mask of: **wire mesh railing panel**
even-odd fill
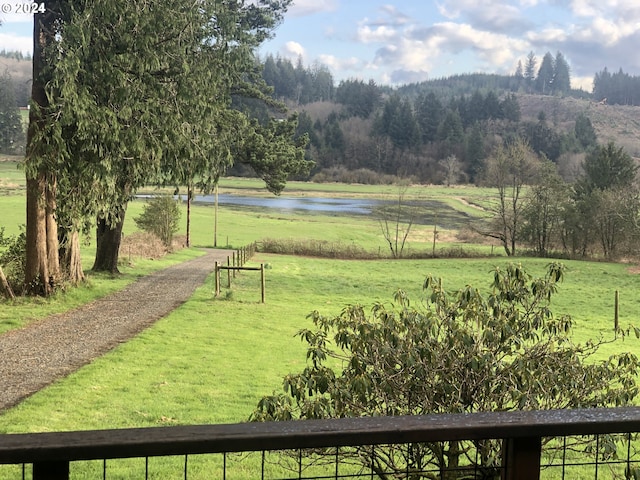
[[[70,478],[76,480],[94,479],[115,480],[143,479],[228,480],[321,480],[394,478],[399,479],[499,479],[503,473],[501,450],[491,452],[485,441],[437,442],[426,444],[402,444],[277,451],[147,457],[143,458],[83,461],[71,462]],[[585,480],[610,479],[631,480],[640,479],[640,440],[636,434],[544,438],[540,474],[541,480]],[[0,478],[4,480],[33,479],[33,468],[29,465],[1,465]]]
[[[632,434],[606,435],[591,435],[545,439],[545,446],[542,457],[540,478],[544,480],[566,479],[571,480],[616,479],[625,480],[640,480],[640,440],[637,433]]]
[[[487,412],[476,414],[446,414],[418,417],[389,417],[338,419],[324,421],[192,426],[34,434],[0,435],[0,480],[39,480],[47,478],[47,468],[56,470],[56,479],[169,479],[276,480],[375,479],[379,478],[447,480],[512,479],[576,480],[587,479],[640,480],[640,407],[541,412]]]

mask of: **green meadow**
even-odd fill
[[[266,304],[260,304],[260,282],[258,272],[241,272],[228,290],[224,274],[222,295],[216,299],[212,277],[182,306],[127,343],[0,414],[0,433],[57,431],[190,424],[245,422],[261,397],[282,388],[282,376],[303,370],[306,351],[296,332],[312,325],[306,315],[315,310],[327,315],[338,314],[345,305],[357,303],[369,306],[376,302],[390,302],[396,289],[406,290],[416,306],[424,299],[422,284],[428,273],[443,278],[446,289],[454,290],[470,284],[488,292],[492,269],[510,261],[521,262],[532,275],[542,275],[549,260],[529,258],[508,259],[504,256],[464,259],[390,260],[337,260],[257,253],[249,263],[266,265]],[[626,264],[567,261],[567,275],[552,303],[554,314],[570,313],[576,321],[575,340],[581,342],[593,339],[613,340],[614,294],[619,290],[621,324],[640,323],[636,317],[640,307],[640,277]],[[380,252],[386,248],[376,220],[365,216],[352,217],[221,207],[218,220],[218,246],[236,248],[264,238],[328,240]],[[193,247],[154,261],[124,256],[121,277],[89,274],[87,283],[76,289],[67,289],[46,300],[0,301],[0,333],[55,312],[64,311],[108,293],[152,271],[199,254],[197,247],[213,246],[214,207],[207,206],[192,207]],[[437,198],[466,214],[490,200],[490,191],[472,188],[412,187],[411,196]],[[285,195],[337,195],[394,196],[393,187],[322,185],[293,182]],[[17,233],[24,217],[24,196],[17,177],[8,191],[0,195],[0,223],[10,235]],[[433,225],[419,227],[409,240],[411,250],[431,250]],[[209,478],[205,472],[219,467],[219,457],[196,459],[190,467],[190,478]],[[224,181],[220,190],[231,193],[259,191],[259,182],[233,179]],[[622,350],[639,351],[636,337],[602,347],[602,358]],[[142,464],[126,461],[117,465],[109,478],[128,478]],[[143,201],[135,201],[128,207],[125,235],[136,231],[133,218],[142,211]],[[90,234],[82,248],[85,270],[91,267],[93,245]],[[92,469],[101,467],[90,462],[74,469],[76,478],[86,478]],[[158,469],[180,469],[180,460],[157,460]],[[236,478],[253,478],[244,469],[254,461],[238,462]],[[0,185],[9,184],[8,176],[13,170],[0,163]],[[438,241],[438,249],[456,245],[453,235],[446,241]],[[477,247],[489,253],[489,244]]]

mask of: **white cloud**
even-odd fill
[[[621,20],[632,21],[640,19],[640,3],[636,0],[572,0],[570,4],[570,8],[575,15],[586,17],[601,17],[616,18]]]
[[[296,60],[300,57],[305,57],[305,50],[303,46],[297,42],[293,41],[290,41],[285,43],[281,50],[281,52],[285,58]]]
[[[9,51],[19,51],[25,54],[31,54],[33,50],[33,41],[32,37],[27,37],[10,34],[0,33],[0,45],[2,45],[2,49]]]
[[[587,77],[580,77],[572,76],[571,81],[571,87],[577,89],[581,89],[587,92],[592,92],[593,88],[593,76]]]
[[[358,42],[366,43],[380,43],[392,40],[396,35],[396,30],[388,26],[380,25],[373,29],[364,23],[358,28],[357,35]]]
[[[363,66],[363,61],[355,57],[345,58],[339,58],[333,55],[326,54],[322,54],[318,56],[318,62],[328,67],[333,71],[348,71],[361,70]]]
[[[479,29],[497,32],[514,32],[521,33],[531,27],[531,19],[527,17],[525,9],[533,7],[537,4],[537,0],[521,0],[517,3],[512,0],[444,0],[438,6],[440,14],[448,20],[454,20],[469,24]]]
[[[570,33],[568,29],[554,28],[549,28],[538,31],[532,31],[528,32],[525,36],[530,42],[537,43],[543,43],[552,44],[566,41]]]
[[[338,3],[337,0],[295,0],[289,11],[290,14],[295,17],[299,17],[311,15],[319,13],[335,11],[338,7]]]

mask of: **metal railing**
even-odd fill
[[[365,462],[359,469],[346,460],[356,447],[381,448],[391,445],[404,445],[409,449],[436,442],[451,442],[496,440],[500,442],[501,457],[490,475],[477,465],[460,465],[458,474],[425,468],[421,471],[393,472],[393,478],[499,478],[507,480],[538,480],[542,472],[553,471],[542,478],[583,478],[567,472],[573,467],[590,467],[584,478],[640,478],[640,456],[635,442],[640,428],[640,406],[609,409],[592,409],[516,412],[493,412],[466,414],[445,414],[421,416],[377,417],[217,425],[161,427],[112,430],[0,435],[0,464],[20,466],[17,478],[32,478],[36,480],[70,479],[71,464],[100,459],[99,478],[108,478],[107,460],[137,458],[144,459],[144,473],[123,478],[150,478],[149,459],[165,456],[180,456],[179,478],[227,478],[227,462],[233,453],[254,452],[260,458],[254,471],[244,471],[242,478],[273,478],[265,467],[272,457],[293,461],[294,467],[286,477],[278,472],[279,478],[385,478],[373,463],[368,469]],[[203,454],[222,454],[220,472],[192,474],[189,467]],[[586,439],[586,435],[595,439],[591,446],[577,456],[566,445],[566,437]],[[305,461],[322,451],[326,460],[320,472],[308,473]],[[622,434],[621,455],[611,455],[610,442],[613,434]],[[543,446],[551,443],[560,448],[557,455],[546,454]],[[177,478],[159,473],[153,478]],[[342,463],[351,464],[345,470]],[[0,478],[8,478],[0,472]]]

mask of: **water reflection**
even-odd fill
[[[223,194],[219,194],[218,199],[220,205],[230,205],[258,207],[280,210],[302,210],[327,213],[356,214],[365,215],[371,214],[375,207],[385,204],[382,200],[368,199],[331,198],[319,197],[254,197]],[[216,201],[214,195],[197,195],[194,200],[195,203],[208,204],[212,204]]]

